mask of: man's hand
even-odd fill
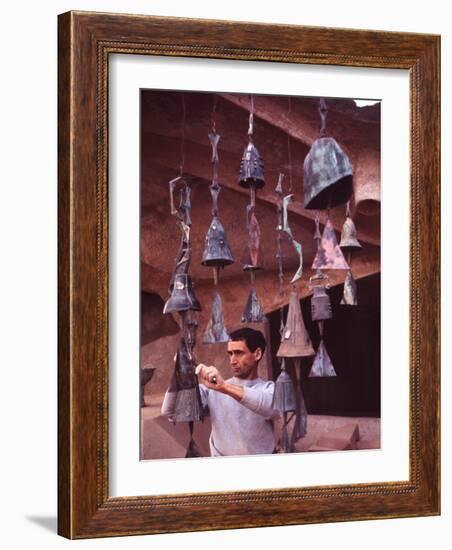
[[[194,373],[198,375],[199,382],[203,384],[210,389],[221,391],[224,384],[224,380],[216,367],[212,366],[207,366],[203,364],[198,364]]]

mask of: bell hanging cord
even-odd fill
[[[328,111],[325,98],[321,98],[319,104],[319,111],[321,122],[320,133],[320,137],[325,137],[327,133],[326,130],[326,122]]]
[[[288,159],[289,181],[289,193],[292,193],[293,186],[292,185],[292,167],[291,146],[291,137],[289,131],[287,133],[287,137]],[[288,117],[287,115],[288,120],[290,120],[291,112],[291,97],[288,97]]]

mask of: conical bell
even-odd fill
[[[314,142],[304,161],[304,208],[309,209],[322,210],[346,203],[352,195],[352,166],[347,156],[333,137],[321,137]]]
[[[261,189],[265,185],[264,176],[264,166],[262,158],[257,149],[252,142],[249,142],[244,151],[240,165],[239,186],[246,188],[253,186],[257,189]]]
[[[233,263],[234,259],[231,253],[224,228],[217,216],[214,216],[206,236],[206,243],[201,264],[207,266],[225,266]]]
[[[315,356],[311,370],[308,377],[332,377],[337,376],[333,366],[330,358],[328,354],[325,346],[323,340],[321,340],[316,356]]]
[[[323,269],[350,269],[338,244],[333,226],[329,218],[326,223],[318,249],[312,265],[312,270]]]
[[[353,278],[351,271],[348,271],[344,282],[344,286],[343,297],[340,303],[342,305],[349,305],[354,306],[358,305],[357,294],[357,288],[355,280]]]
[[[203,342],[205,344],[211,344],[227,342],[230,339],[224,325],[224,319],[220,294],[217,291],[214,296],[212,307],[212,314],[205,332]]]
[[[176,274],[174,281],[173,289],[170,297],[165,304],[163,311],[163,313],[170,313],[176,311],[186,311],[190,310],[201,311],[201,306],[194,293],[191,276],[187,274]]]
[[[275,383],[272,405],[272,408],[282,413],[295,411],[297,407],[296,398],[296,391],[292,380],[285,369],[285,363],[283,358],[281,368],[281,372]]]
[[[254,288],[252,288],[249,293],[246,305],[242,315],[241,323],[259,323],[264,321],[265,315],[258,298],[256,292]]]
[[[311,299],[311,317],[313,321],[321,321],[333,318],[332,317],[331,301],[328,295],[324,286],[313,286],[313,295]]]
[[[248,222],[248,226],[249,234],[247,248],[246,248],[242,257],[243,271],[254,271],[263,269],[263,261],[262,250],[260,244],[260,227],[257,218],[252,210]]]
[[[342,228],[341,239],[339,246],[344,249],[361,248],[362,247],[357,238],[357,233],[355,225],[351,217],[347,216]]]
[[[305,326],[298,297],[296,292],[292,291],[290,295],[288,311],[286,322],[282,335],[282,339],[277,354],[278,357],[300,357],[311,356],[315,354],[310,338]]]

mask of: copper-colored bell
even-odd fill
[[[357,233],[355,225],[351,217],[347,216],[342,228],[341,239],[339,246],[344,249],[361,248],[362,247],[357,238]]]
[[[249,215],[248,225],[249,235],[247,247],[242,256],[243,271],[254,271],[263,269],[263,263],[262,250],[260,244],[260,229],[258,221],[252,209]]]
[[[291,378],[285,370],[285,363],[283,358],[281,368],[281,372],[275,383],[272,405],[272,408],[282,413],[287,412],[295,411],[297,406],[296,399],[295,387]]]
[[[311,268],[315,270],[320,269],[350,269],[338,244],[333,226],[329,218],[326,223],[318,249]]]
[[[203,343],[208,344],[223,343],[229,341],[229,336],[224,325],[224,319],[220,294],[217,291],[214,296],[212,307],[212,314],[210,319],[204,336]]]
[[[321,340],[316,356],[315,356],[311,370],[308,377],[332,377],[337,376],[333,366],[330,358],[328,354],[325,346],[323,340]]]
[[[328,295],[324,286],[319,285],[313,287],[313,295],[311,299],[311,316],[313,321],[321,321],[333,318],[332,317],[332,313],[330,297]]]
[[[296,292],[292,291],[290,295],[288,311],[286,322],[282,335],[282,339],[277,354],[278,357],[302,357],[314,355],[314,351],[309,334],[306,329],[303,318],[299,300]]]
[[[333,137],[321,137],[314,142],[304,161],[304,208],[309,209],[322,210],[346,203],[352,195],[352,166],[347,156]]]
[[[182,421],[187,422],[198,421],[204,419],[204,412],[201,401],[198,384],[198,380],[195,371],[195,366],[194,361],[190,355],[189,351],[184,338],[181,337],[176,357],[175,374],[177,392],[174,410],[172,417],[174,423]]]
[[[344,282],[344,286],[343,297],[340,303],[342,305],[349,305],[354,306],[358,305],[357,294],[357,288],[356,283],[352,275],[351,271],[348,271]]]
[[[163,311],[163,313],[170,313],[176,311],[180,312],[190,310],[201,311],[201,306],[194,293],[191,276],[187,274],[176,274],[174,281],[173,289],[170,297],[165,304]]]
[[[240,166],[239,184],[241,187],[248,188],[252,186],[256,189],[260,189],[264,187],[265,183],[264,178],[264,166],[262,158],[254,144],[250,141],[246,147],[243,154]]]
[[[254,288],[250,290],[245,308],[243,312],[241,322],[244,323],[259,323],[264,321],[265,315]]]
[[[233,263],[234,259],[230,250],[225,231],[223,226],[217,216],[214,216],[206,236],[206,244],[201,263],[206,266],[225,266]]]

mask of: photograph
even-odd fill
[[[380,449],[381,380],[380,323],[381,100],[377,98],[342,98],[140,89],[140,423],[140,460]]]

